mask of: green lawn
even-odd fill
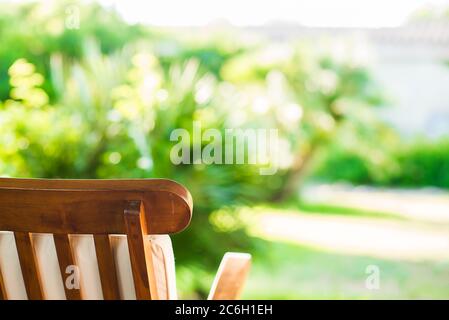
[[[388,299],[396,298],[403,299],[412,299],[433,298],[440,299],[449,298],[449,262],[428,262],[416,263],[404,261],[390,261],[366,257],[341,255],[321,251],[302,246],[279,243],[270,243],[265,256],[260,254],[254,256],[254,262],[249,281],[244,292],[243,298],[250,299]],[[364,286],[367,275],[365,272],[368,265],[377,265],[380,270],[380,290],[369,290]]]
[[[423,299],[428,298],[449,299],[449,259],[419,260],[404,260],[392,258],[382,258],[366,255],[344,254],[327,249],[307,246],[300,243],[273,240],[249,231],[254,241],[253,264],[249,279],[243,294],[243,299],[414,299]],[[251,216],[251,221],[247,224],[254,226],[258,220],[258,216],[266,213],[277,214],[299,214],[320,219],[349,218],[361,219],[369,224],[379,221],[390,221],[398,226],[411,226],[425,230],[429,228],[445,232],[449,231],[449,226],[421,222],[403,218],[392,213],[371,211],[321,204],[291,203],[281,207],[261,206],[252,209],[244,208],[245,216]],[[193,288],[202,288],[202,298],[206,294],[214,275],[199,268],[183,267],[178,271],[179,286],[182,297],[199,298],[190,292]],[[367,269],[370,265],[378,266],[380,273],[380,285],[378,290],[371,290],[366,287]],[[396,241],[393,236],[391,242]]]

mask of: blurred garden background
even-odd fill
[[[0,176],[52,178],[168,178],[181,182],[192,192],[195,208],[191,227],[173,238],[180,298],[205,298],[224,251],[244,251],[253,254],[253,268],[243,297],[252,299],[379,298],[449,298],[449,4],[444,1],[342,1],[338,6],[331,1],[312,1],[225,2],[215,5],[199,0],[161,4],[135,1],[0,1]],[[170,162],[171,132],[178,127],[191,131],[193,121],[200,121],[203,128],[278,128],[281,140],[277,173],[272,176],[260,175],[257,165],[175,165]],[[380,288],[367,288],[366,281],[372,265],[380,270]]]

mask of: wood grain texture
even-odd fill
[[[244,286],[251,264],[251,257],[249,254],[241,253],[226,253],[221,262],[217,274],[215,278],[209,295],[208,300],[235,300],[239,298]]]
[[[152,272],[154,273],[155,285],[152,289],[157,292],[157,296],[159,300],[169,300],[169,283],[167,271],[166,259],[163,252],[162,248],[156,245],[151,244],[151,251],[152,257],[151,261],[152,265]]]
[[[152,256],[151,247],[147,240],[146,242],[144,237],[148,234],[147,223],[145,219],[143,204],[139,201],[130,201],[127,208],[124,212],[124,216],[126,223],[128,244],[136,296],[137,300],[154,300],[158,299],[157,295],[157,291],[153,290],[156,286],[152,265]]]
[[[1,270],[0,271],[0,300],[7,300],[7,294]]]
[[[44,299],[41,281],[37,264],[35,253],[32,242],[31,234],[24,232],[15,232],[14,234],[21,268],[27,294],[29,300],[40,300]]]
[[[115,262],[110,242],[109,235],[94,235],[94,239],[97,259],[101,282],[103,295],[104,300],[119,300],[120,296],[118,284],[117,273]]]
[[[138,200],[144,203],[146,220],[150,222],[147,227],[150,234],[170,234],[182,231],[189,224],[192,213],[192,200],[188,191],[181,185],[169,180],[157,179],[127,180],[64,180],[20,179],[0,178],[0,207],[2,211],[0,218],[0,230],[25,232],[71,234],[125,234],[126,230],[123,219],[123,215],[127,202],[131,200]]]
[[[76,262],[70,242],[70,237],[66,234],[53,234],[57,256],[64,287],[66,298],[68,300],[82,300],[82,289],[68,288],[66,284],[67,273],[66,272],[68,266],[75,266]]]

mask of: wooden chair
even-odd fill
[[[0,299],[82,299],[176,299],[176,293],[173,254],[169,234],[180,232],[188,226],[192,215],[192,200],[188,191],[181,185],[169,180],[157,179],[127,180],[56,180],[0,178],[0,232],[0,284]],[[251,257],[247,254],[228,254],[223,259],[208,299],[238,299],[250,266]],[[91,254],[80,254],[81,242],[92,248]],[[89,265],[92,272],[88,273],[82,265]],[[58,289],[51,293],[51,284]],[[11,267],[17,259],[17,268]],[[124,275],[129,268],[128,278]]]

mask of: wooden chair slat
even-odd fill
[[[208,300],[235,300],[239,298],[244,286],[251,264],[251,255],[242,253],[226,253],[221,262],[209,295]]]
[[[68,300],[82,300],[82,290],[74,288],[69,288],[66,283],[67,273],[67,267],[72,266],[76,266],[76,262],[70,242],[69,235],[65,234],[54,234],[53,236],[54,240],[61,274],[63,281],[64,288],[67,301]]]
[[[150,244],[143,238],[148,234],[147,229],[147,223],[145,220],[143,205],[140,201],[130,201],[127,208],[124,212],[125,223],[127,231],[127,238],[134,283],[137,300],[153,300],[157,299],[157,291],[153,292],[152,293],[151,288],[157,288],[153,277],[152,262],[152,256]]]
[[[114,259],[110,242],[109,235],[94,235],[94,239],[97,259],[101,282],[103,295],[104,300],[119,300],[120,298],[115,260]]]
[[[6,289],[4,283],[2,273],[0,269],[0,300],[7,300],[7,296]]]
[[[151,258],[152,266],[152,271],[154,274],[155,281],[156,281],[154,289],[157,293],[158,299],[163,300],[169,300],[169,290],[168,285],[169,287],[166,265],[165,257],[163,252],[161,249],[151,245],[152,259]]]
[[[14,232],[15,240],[21,268],[27,294],[29,300],[41,300],[44,298],[43,293],[41,281],[37,264],[37,262],[31,236],[31,234],[26,232]]]

